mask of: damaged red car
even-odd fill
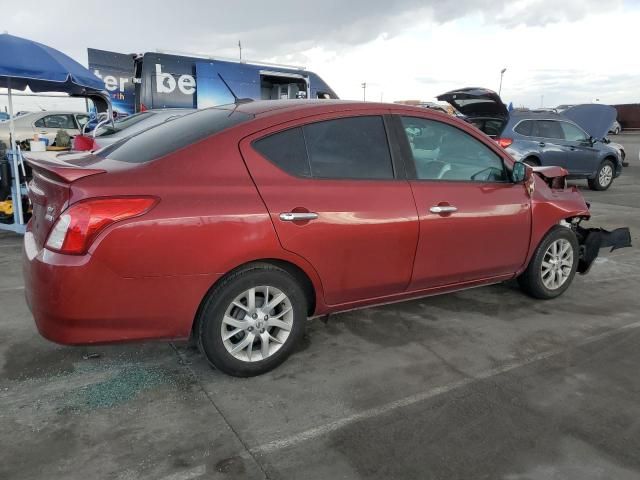
[[[558,167],[533,168],[515,161],[491,139],[466,122],[431,110],[395,105],[333,101],[265,101],[198,110],[90,154],[62,154],[54,159],[30,156],[33,177],[29,189],[34,212],[24,242],[24,271],[27,300],[42,336],[61,344],[83,344],[158,339],[195,339],[211,365],[238,377],[260,374],[280,364],[301,340],[308,317],[516,279],[527,294],[544,300],[559,296],[569,287],[576,272],[585,274],[602,246],[623,247],[631,242],[627,228],[609,232],[580,226],[591,214],[580,192],[565,185],[566,171]]]

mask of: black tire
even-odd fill
[[[271,370],[278,366],[292,353],[303,337],[307,318],[307,301],[303,289],[287,271],[270,264],[257,263],[231,274],[226,278],[209,293],[199,316],[196,332],[199,348],[213,367],[229,375],[240,377],[247,377],[259,375]],[[293,312],[293,319],[289,335],[275,352],[263,359],[252,361],[238,359],[228,351],[222,337],[222,328],[231,328],[223,325],[223,319],[233,300],[250,288],[268,286],[279,290],[285,294]],[[255,345],[259,350],[261,343],[257,327],[253,327],[256,336]],[[238,343],[248,334],[246,330],[238,333]],[[259,300],[260,291],[256,295],[256,305],[262,304]]]
[[[571,283],[575,275],[579,258],[579,245],[576,236],[572,230],[566,227],[558,225],[552,228],[541,241],[533,255],[526,270],[518,277],[518,282],[522,290],[528,295],[538,299],[552,299],[564,293]],[[563,283],[559,287],[551,289],[547,287],[543,281],[543,268],[542,264],[548,249],[555,242],[563,238],[569,242],[573,251],[573,260],[570,272]]]
[[[620,128],[618,127],[617,126],[614,132],[614,135],[618,135],[620,132]]]
[[[540,166],[540,163],[536,158],[532,157],[528,157],[524,159],[523,162],[524,163],[530,166],[535,167]]]
[[[590,189],[597,191],[603,191],[608,189],[612,185],[613,181],[613,177],[615,170],[613,163],[609,160],[604,160],[598,169],[595,178],[588,180],[588,184]],[[604,168],[609,168],[611,173],[611,177],[606,177],[603,179],[602,173]]]

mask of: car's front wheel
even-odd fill
[[[595,178],[588,180],[588,185],[592,190],[601,191],[607,190],[611,185],[613,181],[614,175],[614,167],[613,163],[609,160],[605,160],[600,166],[596,174]]]
[[[232,274],[221,282],[208,296],[200,314],[197,334],[200,348],[212,366],[225,373],[236,376],[245,377],[262,374],[281,364],[292,352],[304,333],[307,316],[307,301],[303,290],[296,281],[287,271],[269,264],[258,264]]]
[[[569,286],[574,278],[578,263],[579,247],[575,234],[571,229],[563,226],[556,226],[548,232],[535,251],[526,270],[518,277],[518,281],[524,292],[533,297],[541,299],[550,299],[561,295]]]

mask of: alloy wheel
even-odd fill
[[[570,277],[573,265],[573,248],[570,242],[564,238],[560,238],[551,243],[547,249],[544,255],[541,268],[541,275],[542,281],[545,287],[550,290],[555,290],[561,287],[567,280]]]
[[[293,327],[293,308],[290,300],[284,292],[272,286],[257,286],[244,291],[233,300],[226,309],[221,326],[221,337],[227,352],[237,359],[246,362],[254,362],[264,360],[274,354],[283,346],[290,334]]]
[[[611,166],[607,164],[602,167],[599,173],[599,182],[602,187],[607,187],[611,182],[613,178],[613,170]]]

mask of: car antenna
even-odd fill
[[[220,79],[225,85],[233,96],[234,98],[234,104],[237,106],[246,103],[254,102],[252,98],[238,98],[228,84],[220,74],[218,72],[218,76]]]

